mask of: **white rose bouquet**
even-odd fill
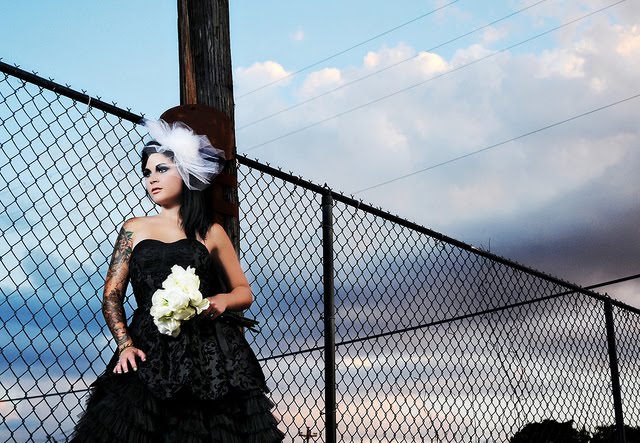
[[[200,280],[194,269],[189,266],[185,269],[178,265],[174,265],[171,269],[171,273],[162,284],[162,289],[156,290],[152,297],[152,305],[150,312],[160,333],[175,337],[179,336],[181,323],[192,318],[209,307],[209,299],[204,299],[199,289]]]

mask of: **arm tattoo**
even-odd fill
[[[130,340],[126,327],[126,318],[123,304],[128,282],[129,259],[132,249],[132,232],[127,230],[123,227],[118,235],[107,274],[102,305],[102,311],[108,326],[118,346],[123,344]]]

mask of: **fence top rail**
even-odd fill
[[[17,66],[13,66],[0,60],[0,72],[11,75],[22,80],[33,84],[79,102],[88,104],[90,107],[101,110],[108,113],[137,124],[142,120],[143,116],[133,113],[129,110],[123,109],[114,104],[107,103],[96,97],[92,97],[84,92],[79,92],[71,88],[67,85],[63,85],[42,77],[38,76],[36,72],[32,73],[21,69]]]
[[[640,310],[610,297],[588,289],[497,255],[467,243],[455,239],[385,211],[381,208],[366,203],[333,190],[326,184],[321,186],[294,174],[248,158],[242,155],[235,155],[239,163],[279,178],[283,180],[314,192],[322,194],[329,194],[335,200],[404,227],[429,236],[443,242],[504,265],[569,289],[573,292],[580,293],[614,305],[640,315]],[[121,108],[114,104],[110,104],[83,92],[79,92],[69,87],[41,77],[35,72],[29,72],[4,62],[0,61],[0,71],[58,94],[89,105],[93,108],[98,109],[138,125],[143,116]]]
[[[339,192],[334,191],[325,184],[321,186],[300,177],[273,167],[248,158],[241,155],[237,155],[239,163],[261,171],[296,185],[317,193],[330,194],[333,199],[340,202],[420,233],[424,234],[443,242],[523,272],[569,289],[569,292],[577,292],[617,306],[640,315],[640,310],[617,300],[589,289],[537,270],[469,244],[447,236],[438,232],[385,211],[381,208],[373,206]]]

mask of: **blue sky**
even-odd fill
[[[38,71],[42,75],[102,97],[143,113],[158,114],[178,102],[177,10],[175,2],[146,0],[133,2],[99,2],[79,3],[69,0],[52,3],[33,0],[3,5],[0,52],[4,62],[21,65],[23,69]],[[230,2],[233,67],[246,67],[258,61],[275,60],[293,70],[312,64],[439,8],[443,9],[335,58],[319,67],[357,65],[367,51],[404,42],[419,48],[433,45],[468,32],[470,28],[481,26],[520,8],[515,2],[456,2],[465,9],[459,13],[460,18],[445,17],[446,8],[436,2],[420,1],[405,1],[402,7],[386,2],[371,3],[362,0],[349,2],[330,1],[319,4],[290,1],[266,2]],[[510,23],[530,29],[532,20],[517,16]],[[443,47],[442,54],[450,55],[457,47]]]
[[[419,223],[583,285],[638,273],[637,185],[638,145],[638,100],[632,100],[474,156],[366,191],[359,191],[487,147],[640,93],[638,6],[635,2],[597,1],[437,1],[357,2],[231,2],[230,10],[237,127],[277,113],[281,114],[237,131],[238,151],[349,193]],[[178,102],[177,14],[175,2],[46,2],[29,0],[4,5],[0,29],[0,56],[5,60],[154,118]],[[247,96],[241,95],[399,26],[395,30],[293,76]],[[606,288],[615,297],[640,306],[639,285],[632,283]],[[516,12],[513,16],[434,50],[428,50]],[[368,103],[419,83],[416,87],[373,104]],[[561,24],[560,29],[524,42]],[[405,26],[400,25],[439,9]]]
[[[420,224],[583,285],[639,273],[640,243],[638,192],[640,160],[639,102],[637,98],[503,145],[505,141],[640,93],[640,7],[630,0],[583,19],[586,14],[614,4],[616,0],[468,1],[420,1],[232,2],[230,11],[237,126],[241,127],[272,114],[278,115],[237,132],[238,151],[359,197]],[[141,1],[85,2],[25,1],[4,4],[0,21],[0,58],[42,75],[154,118],[179,102],[176,2]],[[438,8],[443,9],[250,95],[240,96]],[[604,289],[614,297],[640,307],[640,284],[633,282]],[[363,192],[358,191],[497,144],[493,149]],[[497,24],[443,46],[432,48],[531,5],[535,6]],[[577,22],[500,53],[491,55],[573,20]],[[420,85],[378,102],[372,102],[413,85]],[[290,112],[285,109],[308,100]]]

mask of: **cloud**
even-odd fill
[[[270,101],[264,105],[271,110],[281,110],[292,104],[292,98],[307,100],[342,85],[354,83],[237,133],[239,151],[302,128],[308,128],[248,152],[252,156],[283,166],[316,182],[328,183],[337,190],[352,192],[480,150],[636,94],[637,79],[640,74],[639,49],[640,32],[636,24],[626,24],[622,9],[610,9],[610,17],[596,16],[578,26],[567,27],[539,47],[520,47],[467,67],[462,66],[492,53],[497,47],[512,44],[505,32],[487,32],[481,40],[460,48],[448,56],[438,53],[421,52],[404,43],[369,51],[358,65],[317,69],[290,83],[291,90],[268,91]],[[582,224],[581,213],[606,214],[608,205],[615,202],[619,223],[630,229],[628,219],[636,202],[632,194],[640,182],[630,166],[639,164],[640,156],[636,150],[640,137],[636,115],[637,101],[632,100],[490,149],[459,161],[356,195],[414,221],[476,244],[481,231],[511,251],[520,243],[517,237],[525,232],[507,229],[506,222],[527,227],[561,213],[568,221],[553,226],[555,239],[568,239],[574,231],[572,223]],[[267,111],[244,102],[238,105],[237,121],[240,125]],[[577,16],[574,11],[546,9],[540,17],[547,21]],[[603,279],[613,267],[596,259]],[[411,59],[370,78],[364,76],[409,58]],[[637,235],[633,231],[607,233],[620,239]],[[592,201],[578,198],[592,189]],[[428,80],[456,68],[461,69],[433,80]],[[562,243],[548,246],[563,249]]]
[[[585,73],[582,69],[586,60],[578,55],[574,54],[574,51],[562,50],[556,50],[554,51],[546,51],[543,53],[540,68],[537,74],[540,78],[558,77],[571,78],[575,78],[584,77]]]
[[[335,68],[324,68],[324,69],[310,73],[305,79],[303,84],[299,89],[298,96],[302,99],[309,98],[323,92],[341,85],[343,83],[342,78],[342,74],[340,70]]]
[[[504,27],[498,27],[490,26],[483,32],[482,37],[482,41],[483,45],[488,45],[499,41],[504,39],[508,34],[508,30]]]
[[[621,32],[622,36],[619,40],[616,50],[619,54],[625,57],[629,57],[629,58],[638,56],[640,53],[640,26],[634,26],[629,29],[627,29],[620,27]]]
[[[19,420],[20,418],[15,407],[11,402],[4,401],[0,401],[0,416],[2,416],[4,420],[8,421],[12,421]]]
[[[240,67],[235,70],[236,80],[240,84],[240,89],[249,88],[256,88],[272,82],[278,81],[278,86],[284,86],[289,83],[285,78],[290,75],[281,64],[270,60],[262,62],[257,62],[246,68]]]
[[[303,29],[299,26],[296,30],[289,35],[290,39],[294,41],[299,42],[303,41],[305,38],[305,33]]]
[[[436,13],[435,17],[438,23],[444,23],[448,20],[454,19],[454,21],[467,22],[472,19],[472,15],[470,12],[460,8],[455,5],[449,5],[453,2],[446,0],[435,0],[432,5],[434,9],[437,8],[442,8]]]

